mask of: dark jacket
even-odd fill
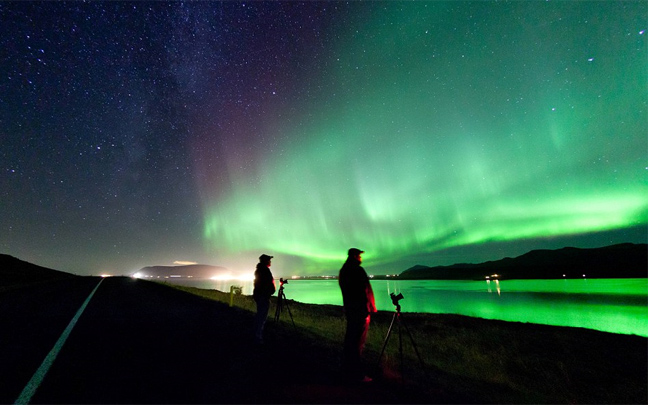
[[[342,267],[339,273],[339,284],[342,292],[344,309],[347,316],[352,316],[365,317],[371,313],[376,312],[374,295],[367,275],[363,267],[361,266],[359,261],[352,257],[349,257]]]
[[[276,289],[273,276],[268,266],[259,262],[256,267],[255,274],[253,296],[256,299],[267,299],[275,293]]]

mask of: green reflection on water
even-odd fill
[[[589,328],[613,333],[632,334],[648,337],[648,278],[636,279],[591,279],[479,281],[401,280],[397,281],[373,280],[372,284],[376,298],[376,303],[379,310],[394,311],[394,307],[389,296],[390,292],[403,293],[404,298],[400,303],[404,312],[449,313],[509,321]],[[286,298],[307,303],[341,305],[342,299],[337,280],[291,280],[285,287]],[[190,282],[195,286],[229,291],[230,282],[205,280],[201,286],[197,281]],[[252,282],[233,282],[238,285],[243,285],[243,294],[252,294]]]

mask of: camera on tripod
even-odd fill
[[[287,301],[284,290],[284,284],[288,284],[288,280],[280,277],[280,284],[277,298],[277,302],[275,314],[275,321],[279,321],[280,316],[282,311],[284,307],[288,310],[293,326],[295,326],[294,320]]]
[[[392,302],[394,306],[399,306],[399,301],[404,298],[401,292],[397,295],[393,294],[395,293],[390,293],[390,295]]]
[[[402,293],[396,294],[390,292],[390,295],[393,305],[396,306],[396,311],[393,315],[389,328],[382,347],[378,362],[378,367],[380,367],[381,361],[391,334],[395,322],[397,322],[399,338],[399,346],[401,369],[401,377],[402,379],[403,359],[403,351],[401,329],[401,325],[403,326],[408,334],[414,350],[419,360],[421,367],[425,367],[423,361],[419,353],[411,333],[401,316],[401,308],[399,301],[404,298]]]

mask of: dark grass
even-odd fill
[[[396,322],[383,356],[379,358],[394,313],[381,311],[373,316],[365,353],[367,369],[373,375],[400,386],[422,391],[432,398],[446,398],[440,402],[508,403],[648,403],[648,339],[639,336],[615,334],[586,329],[489,320],[458,315],[407,313],[401,314],[401,333]],[[297,333],[313,343],[308,351],[320,353],[320,369],[334,373],[338,366],[345,325],[342,306],[305,304],[287,300],[296,327],[292,326],[290,315],[285,307],[278,325],[272,321],[277,299],[273,297],[267,333],[275,339],[288,339]],[[179,290],[229,304],[230,293],[172,285]],[[255,304],[250,296],[234,295],[233,303],[237,310],[255,312]],[[422,366],[411,344],[413,339],[423,362]],[[403,362],[399,354],[399,337],[403,345]],[[406,331],[405,324],[411,333],[412,339]]]

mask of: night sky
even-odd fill
[[[648,5],[646,1],[357,2],[0,2],[0,251],[37,264],[77,274],[130,274],[144,266],[192,262],[224,266],[250,274],[262,252],[273,255],[274,275],[337,274],[349,246],[366,250],[364,265],[370,274],[398,273],[416,264],[433,265],[494,260],[540,248],[597,247],[623,242],[646,243],[648,238]]]

